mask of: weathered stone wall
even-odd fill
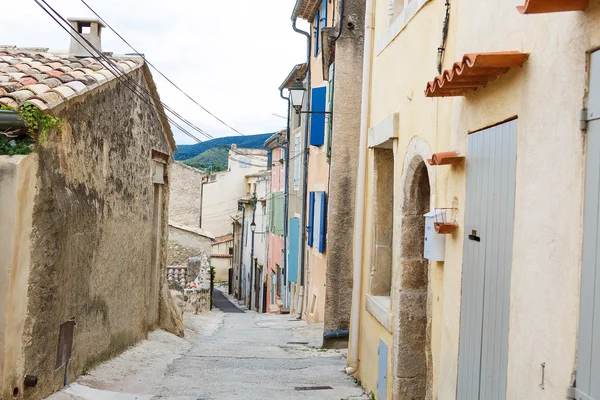
[[[72,356],[68,371],[69,382],[89,367],[114,355],[147,336],[148,329],[155,324],[149,318],[150,298],[156,299],[159,315],[165,315],[168,307],[166,300],[159,300],[159,290],[164,284],[164,274],[160,273],[156,293],[150,293],[153,216],[155,189],[152,177],[152,149],[169,155],[171,151],[155,108],[136,97],[125,85],[115,81],[93,90],[85,96],[69,101],[60,110],[54,110],[63,120],[62,134],[51,134],[38,155],[37,195],[35,200],[29,285],[29,300],[23,340],[24,374],[35,375],[39,378],[37,387],[24,392],[24,398],[39,399],[62,386],[64,367],[55,371],[56,353],[60,325],[73,317],[76,322]],[[165,185],[160,186],[162,218],[159,222],[158,271],[163,272],[165,267],[169,189],[167,176]],[[145,75],[150,73],[144,67],[130,74],[137,84],[149,90]]]
[[[189,258],[198,257],[203,253],[210,255],[212,251],[212,239],[184,229],[170,225],[169,230],[168,256],[167,265],[171,266],[182,265],[187,265]],[[193,280],[198,273],[198,270],[193,268],[188,270],[189,278]]]
[[[171,166],[171,173],[170,186],[171,196],[169,206],[169,220],[170,222],[191,227],[199,227],[201,183],[203,178],[206,174],[203,171],[190,167],[178,162],[174,162]]]
[[[336,43],[335,58],[334,107],[333,111],[332,142],[328,207],[327,236],[327,284],[324,315],[324,331],[349,329],[352,296],[353,236],[348,234],[354,230],[354,206],[356,195],[356,178],[358,167],[358,153],[360,133],[361,102],[356,100],[361,99],[365,0],[346,0],[342,34]],[[353,29],[348,29],[348,23],[353,23]]]

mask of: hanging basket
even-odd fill
[[[458,212],[458,208],[436,208],[435,211],[434,229],[437,234],[451,234],[458,228],[458,224],[456,220]],[[447,214],[448,210],[452,211],[451,218],[447,218]]]

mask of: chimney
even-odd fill
[[[70,18],[68,19],[74,31],[74,36],[78,39],[71,38],[69,53],[70,55],[81,58],[92,57],[99,57],[96,51],[88,46],[85,40],[81,38],[81,36],[87,40],[94,48],[100,52],[102,52],[101,41],[102,28],[105,28],[105,25],[97,19],[85,18]]]

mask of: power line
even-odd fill
[[[228,128],[242,136],[246,136],[241,132],[230,125],[218,117],[203,106],[199,103],[193,98],[184,91],[149,61],[125,39],[90,6],[86,2],[85,0],[80,0],[91,12],[120,38],[124,42],[139,56],[165,79],[188,98],[208,114]]]
[[[185,134],[201,144],[208,150],[213,152],[218,155],[225,157],[225,155],[217,152],[212,148],[207,147],[201,140],[182,127],[154,104],[148,102],[148,98],[145,98],[137,92],[136,87],[140,89],[148,97],[155,102],[157,101],[167,110],[180,119],[185,123],[207,137],[213,138],[205,132],[188,121],[164,103],[155,97],[144,88],[137,84],[132,78],[121,72],[119,67],[78,32],[79,37],[85,41],[89,47],[99,54],[96,56],[76,37],[73,35],[71,26],[67,28],[57,20],[58,19],[40,3],[39,0],[34,0],[39,7],[43,10],[64,30],[74,39],[87,50],[90,55],[95,58],[105,67],[131,91],[144,102],[149,105],[154,107],[158,113],[164,117]],[[44,0],[40,0],[67,25],[68,23],[65,19]],[[260,168],[264,168],[267,166],[252,164],[248,162],[235,159],[233,156],[231,159],[252,166]],[[245,157],[249,156],[231,149],[234,153],[239,154]],[[133,88],[129,85],[127,79],[135,86]],[[106,66],[102,60],[107,64]]]

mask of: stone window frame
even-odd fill
[[[393,332],[393,322],[392,309],[394,285],[394,261],[396,257],[396,252],[395,248],[398,224],[396,220],[397,215],[397,203],[396,194],[398,193],[397,186],[396,171],[398,171],[397,142],[399,131],[399,113],[393,113],[369,129],[368,147],[372,150],[373,160],[373,172],[375,175],[375,160],[376,152],[379,148],[393,152],[392,168],[394,177],[392,182],[394,199],[391,212],[392,216],[391,251],[391,255],[390,265],[385,267],[389,268],[389,271],[383,271],[383,275],[389,275],[390,285],[389,293],[386,295],[378,295],[371,292],[373,280],[378,272],[375,264],[376,228],[372,229],[373,240],[372,247],[371,271],[368,291],[366,295],[366,309],[377,321],[391,333]],[[377,212],[374,208],[373,212]]]
[[[412,19],[430,0],[388,0],[387,11],[387,19],[386,30],[377,41],[375,47],[375,53],[378,55],[385,50],[390,43],[400,34]],[[396,11],[399,7],[398,3],[402,3],[402,9],[399,13]]]

